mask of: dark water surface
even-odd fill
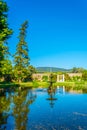
[[[21,90],[23,89],[11,90],[7,90],[0,92],[0,130],[87,130],[87,95],[85,92],[83,95],[82,91],[77,92],[73,91],[66,92],[65,87],[51,88],[51,87],[48,89],[40,89],[42,88],[34,89],[27,89]]]

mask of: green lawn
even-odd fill
[[[13,87],[18,87],[20,85],[17,83],[12,83],[0,82],[0,88]]]
[[[28,88],[33,87],[47,87],[51,84],[48,82],[42,82],[38,81],[40,82],[36,81],[32,81],[34,82],[24,82],[20,83],[16,82],[14,83],[10,83],[0,82],[0,88],[13,87],[20,87],[18,86],[25,87],[30,87]],[[84,82],[59,82],[53,83],[53,86],[63,86],[70,87],[76,89],[87,89],[87,81],[82,81]]]

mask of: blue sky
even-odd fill
[[[17,35],[18,37],[20,25],[26,20],[30,21],[29,22],[29,27],[27,31],[27,37],[26,41],[28,42],[29,50],[29,55],[31,60],[30,63],[36,67],[39,66],[45,66],[56,67],[65,68],[80,67],[87,68],[87,59],[86,61],[87,53],[87,0],[17,0],[19,1],[13,0],[6,0],[9,6],[8,19],[9,26],[14,30],[14,34],[12,36],[9,40],[9,44],[10,50],[13,54],[15,53],[16,45],[18,42]]]

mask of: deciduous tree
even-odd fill
[[[8,7],[6,2],[3,1],[5,0],[0,0],[0,75],[2,78],[3,74],[3,67],[5,67],[4,63],[5,64],[9,62],[6,62],[6,59],[8,54],[8,50],[7,39],[11,36],[12,32],[12,29],[9,28],[7,20],[8,20],[7,14],[8,10]]]

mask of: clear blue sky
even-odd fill
[[[65,68],[70,68],[75,67],[73,66],[87,68],[87,0],[6,0],[9,6],[8,19],[9,26],[14,30],[14,33],[9,42],[10,51],[13,53],[15,52],[15,48],[18,41],[17,38],[19,31],[20,26],[25,20],[29,20],[29,25],[27,37],[26,41],[28,42],[29,50],[29,55],[31,60],[30,63],[36,67],[39,66],[45,66]]]

